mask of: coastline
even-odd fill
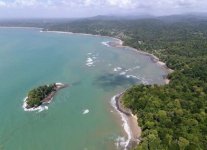
[[[115,95],[112,99],[112,100],[115,105],[112,106],[119,112],[123,122],[127,124],[126,125],[129,127],[124,127],[126,134],[127,132],[128,138],[127,143],[125,149],[126,150],[134,148],[140,143],[141,139],[141,127],[138,125],[137,116],[132,113],[130,109],[126,108],[122,103],[122,98],[125,92],[125,91],[117,95]],[[150,57],[152,61],[164,69],[166,69],[168,74],[173,73],[171,72],[175,71],[167,67],[166,63],[160,61],[158,57],[152,54],[136,49],[129,46],[124,46],[123,44],[124,42],[120,39],[116,38],[112,38],[116,40],[117,41],[110,41],[103,43],[104,45],[113,47],[130,49],[140,54],[145,55]],[[168,76],[163,76],[164,84],[169,84],[170,82],[170,80],[166,77]]]
[[[123,44],[124,42],[120,39],[116,38],[112,38],[116,40],[115,42],[113,41],[111,42],[110,40],[107,44],[106,42],[106,45],[119,48],[123,48],[130,49],[134,51],[139,53],[140,54],[148,56],[152,59],[151,60],[161,67],[165,69],[166,69],[168,74],[173,73],[171,72],[175,71],[167,67],[166,63],[162,61],[160,61],[160,59],[156,56],[147,52],[141,51],[143,50],[136,49],[132,47],[128,46],[124,46]],[[169,84],[170,80],[166,77],[164,77],[165,84]]]
[[[114,100],[114,104],[115,102],[114,108],[119,112],[121,117],[122,117],[122,121],[127,123],[128,129],[124,127],[125,130],[128,136],[127,144],[125,148],[125,150],[131,149],[134,148],[139,145],[139,144],[141,140],[141,127],[138,125],[137,116],[132,113],[130,109],[126,108],[122,103],[122,98],[125,92],[125,91],[115,96],[111,99]],[[111,41],[103,43],[105,45],[110,47],[110,46],[119,48],[123,48],[130,49],[140,54],[145,55],[150,57],[152,61],[161,67],[167,70],[167,74],[169,74],[175,71],[167,67],[166,63],[160,61],[158,57],[152,54],[136,49],[129,46],[124,46],[123,44],[124,42],[120,39],[116,38],[112,38],[116,40],[117,41]],[[167,78],[167,76],[163,76],[164,84],[168,84],[170,83],[170,79]]]
[[[122,40],[116,37],[107,36],[91,34],[87,33],[77,33],[66,31],[56,31],[48,30],[44,30],[44,28],[34,27],[20,27],[10,26],[12,27],[6,26],[0,26],[0,28],[15,28],[19,29],[18,28],[22,29],[26,28],[31,29],[39,29],[41,33],[42,32],[54,33],[67,34],[72,34],[83,35],[90,36],[101,37],[105,37],[110,38],[115,40],[116,41],[111,41],[103,42],[106,44],[103,44],[110,47],[125,48],[130,49],[141,54],[151,57],[151,60],[154,61],[154,62],[168,71],[168,74],[173,73],[171,72],[175,71],[167,67],[166,63],[159,60],[160,59],[156,56],[147,52],[145,52],[129,46],[125,46],[123,45],[124,43]],[[165,80],[165,84],[167,84],[171,81],[169,80],[165,77],[164,80]]]
[[[127,140],[125,141],[124,150],[128,150],[134,148],[140,143],[141,139],[141,127],[138,125],[137,116],[133,115],[133,114],[130,109],[128,109],[121,104],[122,98],[123,95],[125,91],[123,92],[118,94],[112,97],[111,102],[112,105],[115,110],[117,111],[121,118],[123,123],[123,127],[127,135]],[[93,36],[97,37],[97,36],[110,38],[116,41],[112,41],[102,42],[102,44],[109,47],[113,47],[130,49],[140,54],[145,55],[151,58],[152,61],[167,71],[167,74],[169,74],[175,71],[167,67],[166,63],[160,61],[158,57],[154,55],[147,52],[142,51],[129,46],[125,46],[123,45],[124,43],[121,39],[113,37],[107,36],[97,35],[82,33],[65,32],[59,31],[40,31],[43,32],[57,33],[70,34],[75,34],[80,35]],[[164,84],[169,84],[170,82],[166,75],[164,78],[163,76]]]
[[[100,35],[96,34],[82,33],[78,33],[66,31],[59,31],[47,30],[43,30],[43,28],[38,28],[42,30],[39,32],[42,32],[55,33],[64,34],[68,34],[73,35],[71,34],[80,35],[90,36],[99,37],[104,37],[113,39],[117,41],[123,41],[118,38],[113,37],[109,36]],[[110,42],[115,43],[114,41],[110,41]],[[109,46],[111,46],[110,44]]]
[[[117,112],[118,112],[121,117],[123,122],[123,126],[128,138],[125,145],[125,150],[136,146],[139,144],[141,136],[141,128],[138,126],[137,117],[132,114],[129,110],[123,107],[122,108],[121,101],[122,96],[124,93],[123,91],[122,93],[115,95],[111,100],[112,105]],[[97,35],[82,33],[77,33],[62,31],[56,31],[42,30],[45,28],[29,27],[0,27],[1,28],[26,28],[40,29],[40,32],[58,33],[65,34],[75,34],[80,35],[93,36],[97,37],[97,36],[110,38],[116,41],[106,41],[104,45],[111,47],[123,48],[130,49],[140,54],[145,55],[150,57],[152,61],[159,65],[161,67],[167,70],[168,74],[169,74],[174,71],[167,67],[165,63],[159,60],[159,58],[152,54],[133,48],[129,46],[124,46],[123,43],[124,43],[121,39],[113,37],[107,36]],[[170,80],[166,78],[168,77],[163,77],[165,84],[169,84]],[[46,106],[42,106],[44,107],[43,109],[41,108],[35,109],[41,111],[49,108]],[[34,110],[24,110],[27,111],[36,111]],[[25,98],[24,102],[26,100]]]
[[[121,102],[122,97],[124,93],[123,91],[122,93],[118,94],[113,97],[112,97],[111,101],[112,105],[114,108],[119,114],[123,122],[123,127],[125,131],[127,134],[127,140],[125,142],[124,146],[124,150],[126,150],[134,148],[139,144],[141,135],[141,128],[138,124],[137,120],[137,116],[133,115],[130,109],[126,108]]]
[[[152,61],[156,63],[158,65],[166,70],[167,70],[167,74],[169,74],[173,72],[174,70],[171,69],[167,67],[166,63],[161,61],[160,60],[157,56],[154,55],[147,52],[145,52],[141,50],[128,46],[124,46],[124,41],[121,40],[121,39],[114,37],[98,35],[91,34],[85,33],[77,33],[62,31],[53,31],[47,30],[45,31],[41,30],[40,32],[56,33],[65,34],[71,34],[69,35],[73,34],[89,36],[101,37],[105,37],[110,38],[116,41],[111,41],[103,42],[102,44],[109,47],[123,48],[130,49],[140,54],[145,55],[150,57]],[[166,77],[163,77],[165,84],[169,84],[170,80]]]

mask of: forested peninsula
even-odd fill
[[[138,122],[142,129],[141,141],[136,149],[151,150],[155,149],[160,150],[166,149],[173,150],[205,150],[207,147],[207,16],[187,15],[182,16],[176,15],[175,16],[144,18],[119,18],[98,16],[93,18],[73,20],[63,20],[55,23],[51,21],[43,24],[31,21],[23,26],[30,26],[41,27],[46,31],[62,31],[80,33],[86,33],[110,36],[122,39],[125,45],[153,54],[166,63],[167,66],[175,71],[167,76],[171,83],[164,85],[137,85],[127,90],[122,99],[125,106],[131,109],[134,114],[138,116]],[[15,24],[21,26],[21,22]],[[3,25],[10,25],[8,23]]]

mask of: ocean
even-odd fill
[[[124,149],[124,144],[128,137],[123,127],[123,123],[120,116],[114,109],[111,104],[112,97],[117,94],[136,84],[150,84],[155,83],[160,84],[164,84],[163,76],[167,74],[167,70],[153,62],[150,57],[136,52],[129,48],[118,48],[107,46],[104,42],[116,40],[110,37],[92,36],[88,35],[40,32],[40,29],[16,28],[0,28],[0,131],[0,150],[99,150],[111,150]],[[70,87],[60,90],[45,110],[30,112],[26,112],[22,107],[24,98],[26,97],[29,90],[39,86],[56,82],[67,83]]]

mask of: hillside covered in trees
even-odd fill
[[[132,110],[138,117],[138,122],[142,129],[142,133],[141,142],[137,149],[149,150],[160,149],[168,149],[173,150],[177,149],[184,150],[205,150],[207,147],[207,17],[190,15],[188,16],[178,16],[158,17],[143,19],[104,18],[98,17],[86,19],[82,19],[69,21],[65,20],[57,23],[51,22],[43,25],[36,22],[35,26],[45,28],[42,30],[48,30],[67,31],[79,33],[87,33],[105,35],[117,37],[123,40],[124,44],[153,54],[157,56],[166,63],[168,67],[175,71],[167,77],[172,81],[167,85],[137,85],[127,90],[123,98],[124,104]]]

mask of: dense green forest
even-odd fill
[[[40,106],[42,104],[42,100],[48,96],[51,92],[55,90],[55,84],[50,84],[52,85],[46,86],[48,85],[40,86],[37,88],[33,89],[30,91],[29,91],[27,100],[26,101],[29,108]]]
[[[124,105],[131,109],[138,117],[138,122],[142,129],[142,133],[141,142],[137,148],[138,149],[149,150],[173,149],[171,150],[206,150],[207,148],[207,17],[201,16],[187,15],[189,16],[179,16],[157,17],[143,19],[103,18],[99,17],[69,21],[64,20],[57,23],[51,22],[43,25],[36,23],[36,26],[42,27],[46,30],[50,30],[67,31],[79,33],[87,33],[105,35],[117,37],[123,40],[124,44],[153,54],[157,56],[166,63],[168,67],[175,71],[167,77],[172,81],[167,85],[137,85],[127,90],[123,98]]]

